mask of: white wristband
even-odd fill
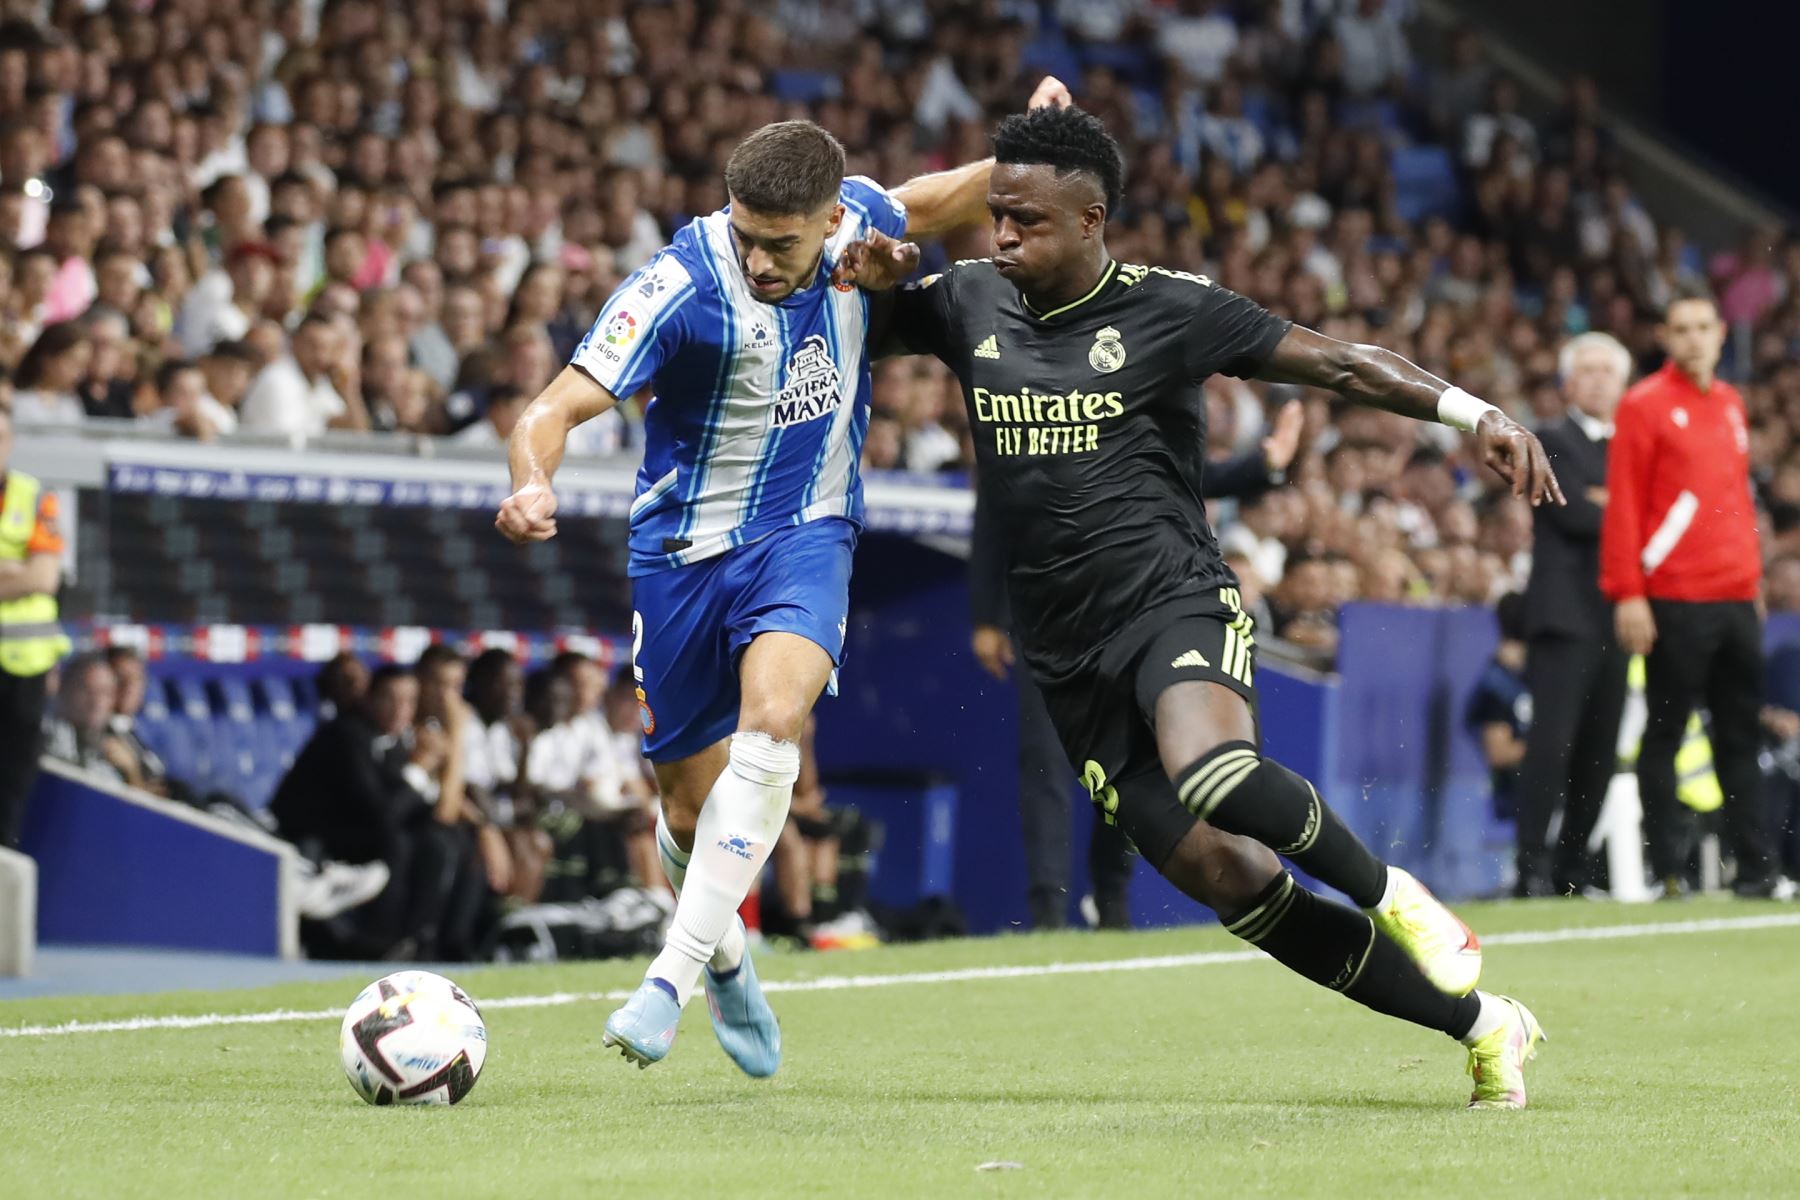
[[[1467,432],[1474,432],[1482,416],[1489,411],[1500,411],[1493,405],[1488,403],[1458,387],[1452,386],[1440,395],[1437,407],[1438,420],[1445,425]]]

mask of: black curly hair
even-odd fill
[[[1117,211],[1121,199],[1125,167],[1122,149],[1099,118],[1075,106],[1060,108],[1047,106],[1007,117],[1000,124],[994,135],[995,160],[1003,164],[1048,164],[1060,174],[1080,172],[1092,175],[1102,188],[1109,213]]]

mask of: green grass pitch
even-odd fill
[[[880,974],[878,986],[787,991],[772,998],[784,1023],[786,1061],[773,1081],[744,1079],[715,1047],[703,1003],[691,1005],[669,1061],[640,1073],[598,1044],[606,1002],[486,1008],[492,1050],[477,1088],[455,1109],[371,1109],[352,1093],[337,1064],[335,1019],[0,1037],[0,1195],[12,1197],[600,1197],[672,1194],[711,1197],[1533,1197],[1792,1196],[1800,1193],[1800,925],[1489,945],[1483,984],[1532,1004],[1552,1038],[1530,1074],[1532,1108],[1524,1113],[1465,1112],[1464,1052],[1445,1038],[1374,1016],[1261,960],[926,981],[890,977],[988,967],[1107,962],[1241,949],[1218,929],[1001,938],[833,955],[770,954],[762,960],[765,981]],[[342,1008],[366,980],[258,990],[0,1003],[0,1027],[153,1016]],[[1463,910],[1482,934],[1790,916],[1784,905],[1702,901],[1637,909],[1557,901]],[[460,971],[476,1000],[629,988],[642,963]]]

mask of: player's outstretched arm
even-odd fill
[[[556,500],[550,483],[563,457],[568,431],[615,406],[616,397],[573,365],[565,367],[525,409],[508,440],[508,455],[513,492],[501,505],[495,523],[500,532],[516,543],[546,540],[556,534]]]
[[[1335,391],[1348,399],[1424,421],[1436,421],[1476,434],[1482,460],[1511,484],[1514,494],[1528,499],[1534,505],[1547,501],[1567,503],[1537,437],[1494,407],[1432,375],[1406,359],[1381,347],[1339,341],[1299,326],[1292,327],[1255,377],[1268,381],[1306,385]]]
[[[991,158],[947,170],[917,177],[893,189],[893,195],[905,205],[907,212],[906,236],[912,239],[936,240],[957,229],[978,224],[986,220],[988,186],[993,162]],[[1055,76],[1046,76],[1038,85],[1028,103],[1030,109],[1049,106],[1066,107],[1074,102],[1068,88]]]

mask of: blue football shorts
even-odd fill
[[[683,759],[736,732],[740,702],[738,666],[743,651],[758,634],[786,631],[817,643],[841,667],[847,626],[848,588],[858,527],[848,519],[832,517],[789,527],[705,561],[639,576],[633,579],[633,660],[646,756],[657,763]],[[827,691],[836,695],[837,674],[834,669]]]

